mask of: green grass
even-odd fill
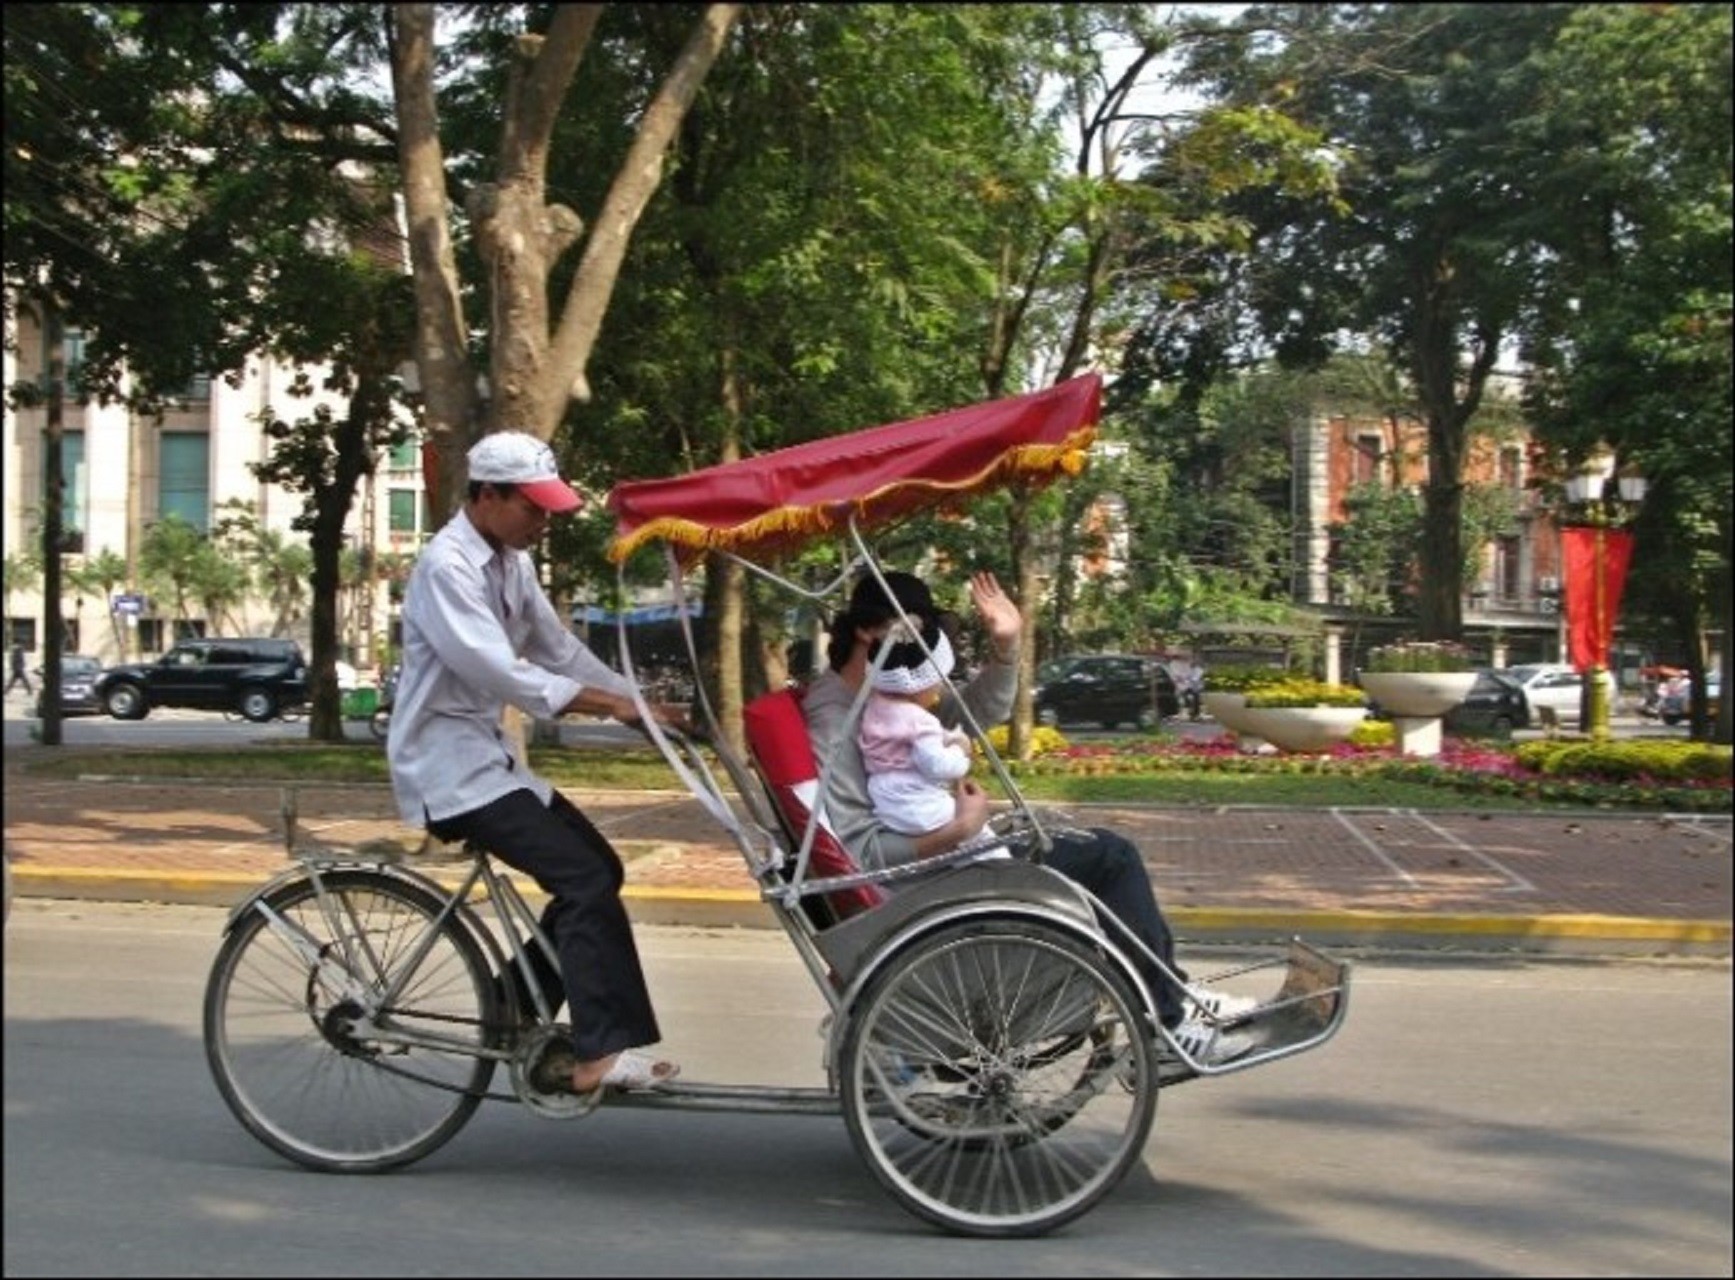
[[[118,750],[95,748],[60,748],[23,766],[32,776],[70,778],[87,775],[178,778],[243,782],[308,782],[390,786],[390,777],[384,749],[376,744],[252,743],[245,751],[177,748]],[[564,786],[636,790],[679,789],[681,784],[666,762],[652,750],[530,749],[531,765],[544,777]]]
[[[1089,775],[1037,774],[1019,781],[1028,800],[1043,803],[1130,803],[1177,807],[1243,805],[1378,807],[1512,811],[1585,807],[1584,797],[1553,802],[1534,796],[1478,792],[1391,777],[1278,771],[1169,770],[1156,773]],[[243,751],[175,748],[125,750],[63,747],[40,753],[23,766],[34,776],[67,777],[94,775],[275,783],[284,782],[390,786],[384,749],[373,743],[330,744],[258,742]],[[532,765],[545,777],[569,789],[682,790],[681,784],[667,764],[651,749],[531,748]]]

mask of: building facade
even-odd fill
[[[1561,551],[1558,520],[1536,481],[1542,454],[1522,430],[1505,439],[1475,438],[1467,444],[1463,478],[1466,485],[1491,486],[1502,491],[1513,518],[1508,528],[1475,550],[1476,569],[1464,582],[1463,613],[1465,642],[1495,665],[1524,661],[1556,661],[1564,651],[1561,605]],[[1359,485],[1420,491],[1429,479],[1426,425],[1404,417],[1365,418],[1325,413],[1293,438],[1292,512],[1296,541],[1294,602],[1338,624],[1352,624],[1368,645],[1382,643],[1413,620],[1374,615],[1357,618],[1334,573],[1334,535],[1349,517],[1348,499]],[[1346,663],[1359,661],[1360,653],[1343,655]]]
[[[123,404],[65,402],[62,413],[63,616],[67,651],[91,654],[106,664],[156,656],[185,634],[287,634],[307,645],[309,598],[286,614],[257,588],[218,621],[203,616],[195,601],[180,610],[150,589],[138,562],[145,533],[155,522],[174,514],[207,534],[233,501],[248,504],[260,526],[292,542],[306,542],[291,524],[303,509],[303,496],[258,480],[248,465],[266,459],[272,446],[259,423],[269,413],[290,421],[324,404],[341,417],[344,401],[323,390],[315,370],[313,396],[289,394],[297,371],[269,358],[251,359],[236,379],[199,378],[160,416],[139,415]],[[345,591],[339,603],[339,637],[344,659],[359,667],[375,666],[392,639],[396,562],[417,550],[431,529],[417,447],[412,443],[390,453],[361,485],[345,528],[349,548],[375,572]],[[43,597],[41,574],[20,572],[26,559],[39,561],[47,453],[47,407],[13,408],[8,402],[0,458],[4,479],[3,536],[7,565],[6,621],[8,642],[39,654],[52,612]],[[4,373],[6,384],[45,383],[48,362],[42,328],[30,307],[9,311]],[[79,571],[105,553],[125,566],[109,591],[75,587]],[[77,331],[68,331],[65,346],[68,385],[72,384],[82,342]]]

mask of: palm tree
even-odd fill
[[[311,551],[305,543],[290,541],[278,531],[260,528],[255,531],[249,558],[274,612],[271,636],[285,636],[307,599],[313,566]]]
[[[96,555],[87,555],[84,564],[77,572],[78,591],[99,598],[107,607],[117,660],[125,660],[128,655],[125,630],[120,616],[113,608],[111,602],[118,589],[128,583],[128,569],[126,559],[105,546]]]
[[[206,536],[181,517],[171,514],[149,526],[141,540],[139,552],[139,573],[146,583],[151,584],[174,601],[173,617],[178,624],[189,621],[188,602],[195,594],[194,586],[200,575],[200,564],[207,542]],[[175,639],[180,638],[182,628],[177,626]]]
[[[14,594],[38,589],[41,578],[41,564],[39,554],[32,551],[5,554],[3,568],[3,586],[5,610],[8,621],[12,615],[11,601]]]
[[[198,559],[194,590],[210,626],[219,634],[234,630],[233,609],[245,600],[252,586],[251,574],[244,563],[224,554],[217,546],[207,540]]]

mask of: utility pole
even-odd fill
[[[48,379],[43,473],[44,481],[42,534],[43,576],[43,656],[41,704],[41,744],[56,747],[62,744],[61,674],[64,631],[61,602],[62,584],[64,349],[64,328],[56,300],[45,290],[42,296]]]

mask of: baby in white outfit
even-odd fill
[[[924,835],[948,824],[956,814],[955,783],[967,775],[971,766],[971,746],[966,734],[946,728],[933,712],[943,696],[942,677],[950,673],[955,658],[948,638],[938,626],[930,626],[925,638],[934,657],[930,660],[915,640],[894,641],[883,666],[871,676],[873,684],[857,734],[875,816],[890,829],[909,836]],[[980,856],[1010,856],[1003,848],[995,848]]]

